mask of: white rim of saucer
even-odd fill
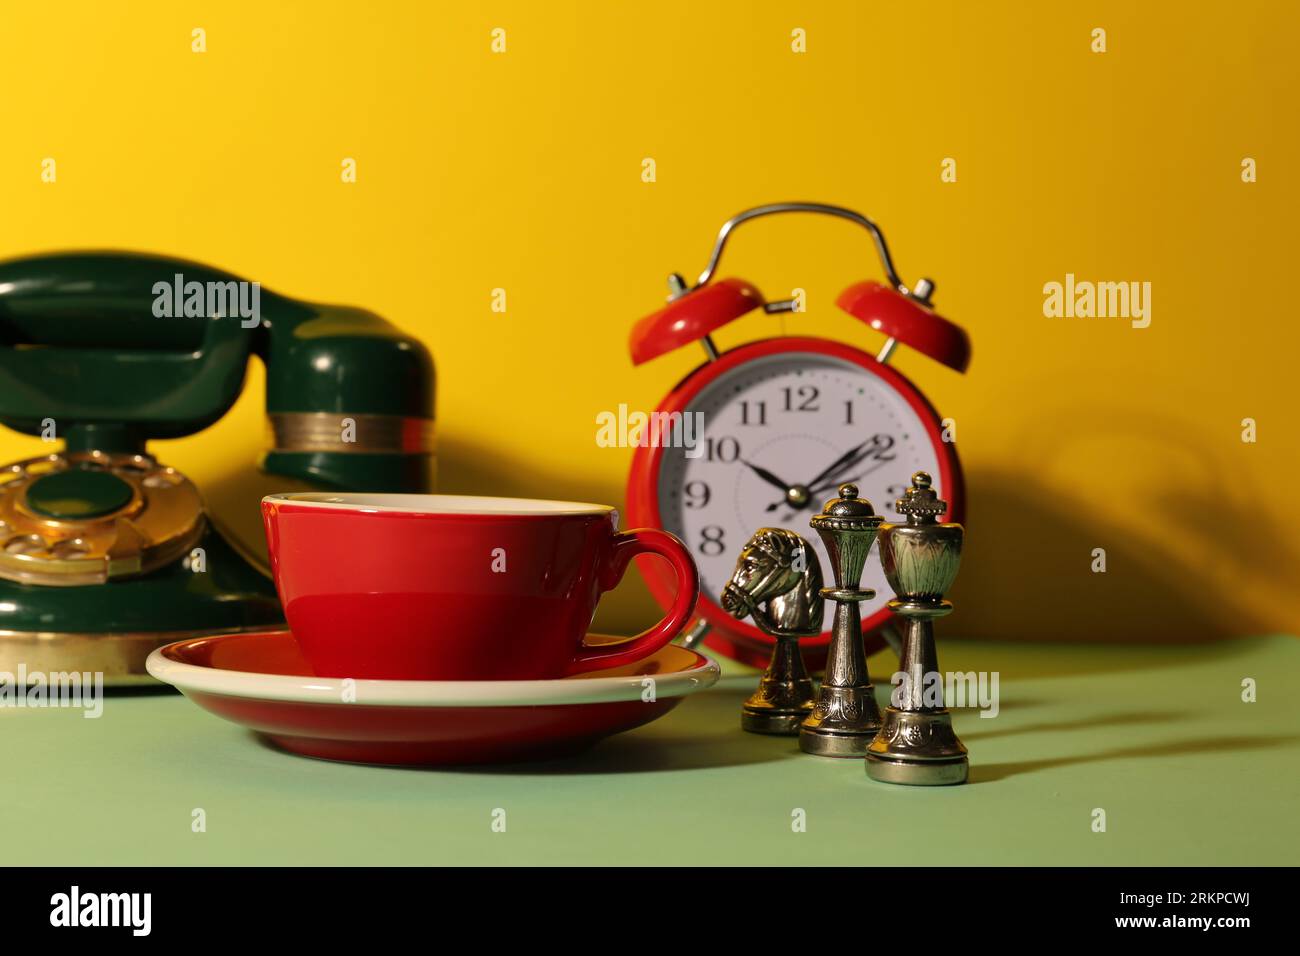
[[[690,668],[667,673],[544,680],[498,681],[418,681],[328,678],[305,675],[280,675],[220,669],[175,661],[164,656],[165,647],[153,650],[145,662],[150,675],[181,690],[246,699],[354,706],[423,707],[460,708],[604,703],[643,699],[649,678],[653,680],[654,699],[682,697],[711,686],[721,677],[718,662],[680,646],[697,658]]]
[[[372,493],[287,492],[268,495],[262,501],[317,509],[369,513],[398,513],[424,515],[448,515],[481,517],[502,516],[557,516],[618,514],[612,506],[592,503],[538,499],[456,495]]]

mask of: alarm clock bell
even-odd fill
[[[691,288],[679,274],[669,276],[669,305],[639,320],[628,336],[633,365],[638,365],[697,340],[701,342],[710,360],[719,356],[710,333],[761,306],[767,314],[794,310],[794,300],[767,301],[754,285],[740,278],[712,279],[728,239],[736,227],[747,221],[774,214],[796,212],[818,213],[847,219],[865,227],[872,235],[891,286],[868,280],[849,285],[838,297],[835,303],[848,314],[888,336],[876,359],[887,362],[899,341],[959,372],[967,370],[972,349],[964,329],[935,312],[931,304],[935,286],[931,279],[920,279],[910,290],[896,274],[884,235],[871,219],[841,207],[812,203],[777,203],[746,210],[726,222],[720,230],[708,265]]]
[[[679,274],[670,275],[668,305],[635,322],[628,339],[634,366],[698,341],[708,358],[663,400],[655,414],[683,414],[705,406],[715,418],[720,414],[719,392],[738,394],[738,426],[768,425],[781,412],[828,411],[808,397],[818,392],[814,385],[784,387],[784,409],[773,409],[757,382],[775,373],[746,370],[770,369],[785,356],[802,360],[794,375],[825,369],[833,378],[841,368],[866,377],[885,396],[877,404],[896,420],[916,423],[901,430],[897,439],[914,443],[917,457],[910,466],[899,460],[894,483],[882,485],[879,494],[896,497],[913,471],[937,469],[951,503],[952,520],[959,520],[963,502],[960,468],[952,442],[943,436],[938,415],[913,384],[887,365],[899,342],[956,371],[966,371],[972,351],[966,331],[933,309],[934,282],[922,278],[909,287],[897,274],[884,234],[872,220],[848,208],[818,203],[792,202],[760,206],[731,217],[719,230],[707,265],[692,286]],[[835,300],[840,309],[886,337],[873,357],[843,343],[805,337],[766,339],[720,353],[711,335],[724,325],[760,307],[769,314],[795,310],[794,299],[767,300],[754,284],[739,278],[714,278],[724,249],[734,229],[750,220],[785,213],[809,213],[845,219],[865,228],[871,236],[888,283],[865,279],[848,286]],[[893,443],[851,448],[812,482],[787,484],[776,477],[784,469],[751,459],[735,437],[713,438],[707,451],[748,469],[745,480],[785,488],[784,505],[792,510],[808,510],[829,481],[848,480],[857,466],[887,467]],[[673,459],[663,449],[640,446],[635,453],[628,486],[628,521],[661,527],[688,538],[668,513],[693,485],[706,489],[693,498],[712,501],[715,493],[709,482],[684,482],[681,492],[670,488]],[[699,620],[683,639],[688,647],[703,642],[726,654],[762,667],[770,656],[772,638],[727,614],[708,587],[702,591]],[[707,581],[709,559],[715,559],[722,575],[735,553],[715,548],[726,528],[709,524],[696,558]],[[880,608],[862,616],[870,647],[883,646],[891,616],[882,599]],[[662,603],[667,592],[662,569],[645,560],[639,563],[654,596]],[[824,662],[829,633],[803,641],[809,665],[819,669]],[[757,527],[770,524],[775,503],[750,515],[738,501],[734,510],[751,523],[735,546]],[[825,417],[801,422],[801,431],[817,437],[827,432]],[[805,467],[800,459],[817,451],[806,443],[797,450],[791,444],[790,469]],[[855,425],[852,389],[836,398],[836,409],[845,400],[849,427]],[[780,445],[780,436],[759,444],[766,450]],[[789,381],[812,382],[813,375]],[[728,487],[739,488],[740,477]]]

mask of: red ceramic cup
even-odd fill
[[[288,624],[308,661],[320,676],[383,679],[442,680],[547,679],[634,662],[665,646],[687,624],[698,595],[698,572],[682,541],[662,530],[617,531],[618,512],[608,506],[539,500],[432,495],[295,493],[264,497],[262,509],[273,573]],[[600,594],[618,585],[632,557],[643,552],[660,555],[674,567],[679,588],[667,616],[644,633],[617,644],[584,645]]]

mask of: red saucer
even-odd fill
[[[405,765],[443,765],[533,760],[576,753],[603,738],[649,723],[673,709],[685,695],[712,685],[719,678],[718,664],[694,652],[672,644],[636,664],[556,680],[451,682],[358,680],[315,677],[289,631],[282,630],[192,639],[171,644],[152,652],[145,666],[155,678],[174,685],[205,710],[257,732],[285,750],[307,756],[354,762]]]

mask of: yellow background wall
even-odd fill
[[[423,337],[437,359],[442,490],[621,501],[630,452],[595,445],[595,414],[623,403],[648,409],[701,358],[693,347],[633,370],[625,349],[628,326],[662,301],[666,272],[698,273],[718,224],[742,207],[788,198],[858,207],[883,225],[904,278],[935,277],[939,309],[971,332],[975,361],[963,377],[902,348],[895,362],[955,421],[969,484],[968,548],[949,632],[1032,639],[1181,640],[1300,628],[1294,595],[1300,559],[1293,523],[1297,322],[1290,313],[1297,186],[1295,7],[1282,3],[866,3],[860,2],[448,3],[227,2],[3,3],[0,7],[0,256],[88,246],[145,249],[207,261],[294,296],[364,305]],[[724,265],[774,296],[807,288],[808,314],[747,317],[717,335],[723,347],[785,331],[842,337],[873,351],[879,340],[831,304],[844,284],[881,275],[865,236],[838,222],[790,218],[742,230]],[[153,451],[195,477],[221,516],[257,539],[256,497],[285,483],[246,476],[264,440],[258,367],[239,406],[216,427]],[[1042,285],[1070,272],[1082,279],[1151,281],[1153,324],[1141,331],[1118,319],[1044,319]],[[605,602],[598,623],[623,631],[645,625],[654,608],[638,583]],[[0,461],[47,452],[38,440],[4,434]],[[1107,574],[1090,573],[1092,548],[1107,548]],[[340,182],[342,158],[357,158],[358,183]],[[492,288],[507,289],[508,313],[489,311]],[[1258,420],[1258,443],[1241,442],[1241,419]],[[1241,182],[1242,158],[1258,161],[1258,183]],[[940,182],[943,157],[957,160],[958,182]],[[192,28],[207,30],[207,53],[191,53]],[[492,28],[506,29],[507,53],[490,52]],[[57,160],[57,183],[40,182],[43,158]],[[1107,30],[1107,52],[1090,52],[1094,27]],[[806,30],[807,53],[791,52],[793,29]],[[641,181],[643,158],[657,161],[657,182]]]

